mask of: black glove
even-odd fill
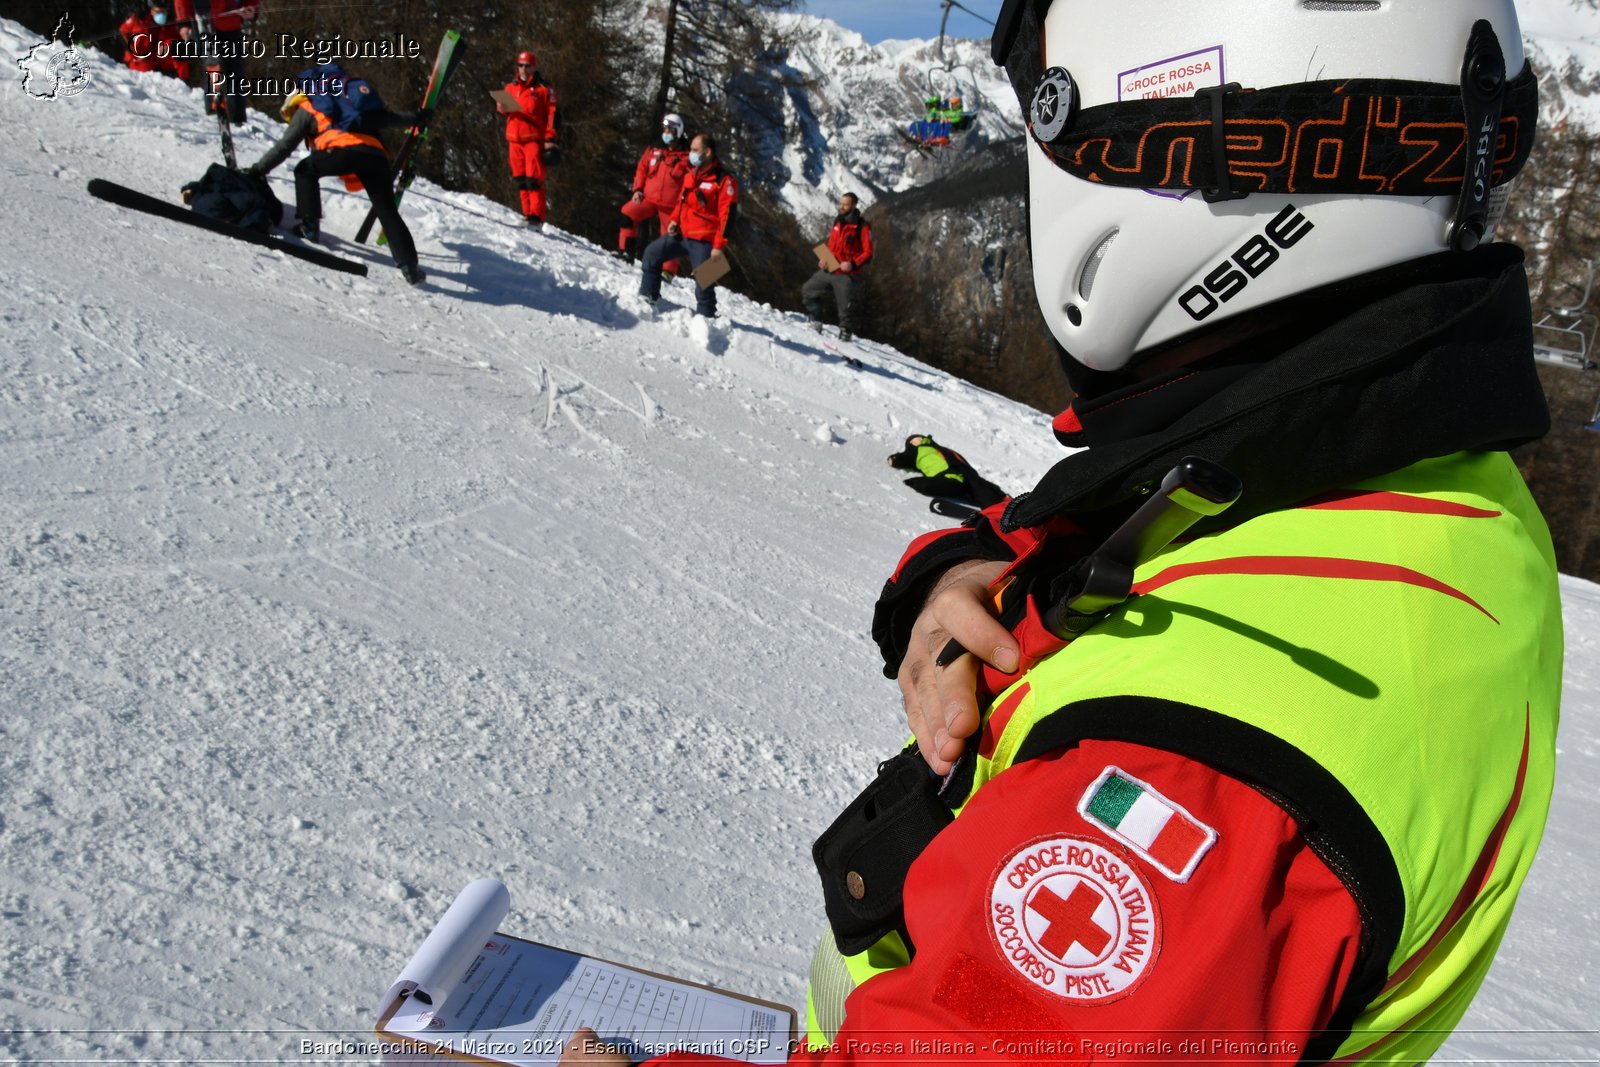
[[[432,108],[426,107],[421,107],[415,112],[416,124],[425,125],[430,122],[434,112]]]
[[[253,178],[260,178],[264,177],[264,172],[259,162],[242,168],[242,173]]]
[[[916,470],[916,459],[918,448],[926,439],[926,435],[912,434],[906,438],[903,450],[888,457],[888,464],[895,469]]]

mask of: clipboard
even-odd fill
[[[463,1061],[493,1067],[556,1067],[562,1049],[576,1026],[594,1026],[602,1037],[645,1057],[687,1051],[779,1067],[799,1041],[798,1013],[786,1005],[554,947],[495,931],[477,958],[482,965],[506,951],[514,953],[520,965],[482,973],[496,982],[469,982],[443,1004],[410,994],[396,998],[385,1010],[372,1031],[386,1046],[384,1064]],[[500,989],[500,981],[514,975],[531,986]],[[532,1014],[516,1013],[514,999],[537,1007]],[[465,997],[466,1018],[452,1008]]]
[[[603,1039],[633,1050],[641,1059],[675,1049],[718,1055],[757,1064],[782,1065],[798,1038],[798,1013],[784,1005],[508,935],[496,929],[510,907],[506,886],[493,879],[481,879],[464,888],[385,995],[373,1033],[383,1041],[384,1064],[454,1061],[509,1067],[555,1067],[566,1042],[580,1025],[593,1027]]]
[[[711,288],[714,284],[731,270],[731,262],[725,251],[721,257],[709,258],[690,273],[692,277],[700,288],[705,289]]]
[[[826,243],[819,243],[812,249],[823,269],[835,273],[840,267],[840,262],[831,251]]]
[[[510,93],[501,89],[489,90],[492,99],[508,112],[520,114],[525,113],[520,101]]]

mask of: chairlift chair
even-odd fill
[[[945,105],[943,117],[949,120],[953,129],[962,130],[968,128],[977,117],[978,111],[977,81],[970,67],[962,63],[952,63],[945,49],[946,27],[952,8],[957,8],[984,21],[988,20],[955,0],[943,0],[941,21],[937,48],[939,66],[928,69],[929,95],[935,95],[946,101],[960,101],[954,106]],[[959,72],[965,72],[964,79]]]
[[[992,20],[955,0],[943,0],[937,51],[938,63],[927,71],[928,92],[918,103],[923,105],[922,117],[897,130],[906,141],[925,154],[932,154],[933,149],[950,145],[952,132],[969,129],[979,114],[977,78],[967,64],[952,63],[945,50],[946,27],[952,8],[959,8],[964,12],[992,25]],[[936,107],[928,102],[936,98],[941,106]]]
[[[1534,324],[1533,356],[1538,362],[1580,372],[1592,372],[1598,367],[1594,359],[1596,337],[1600,330],[1600,319],[1588,307],[1594,284],[1597,264],[1591,261],[1582,295],[1573,305],[1548,309]],[[1597,393],[1595,408],[1585,429],[1600,432],[1600,393]]]

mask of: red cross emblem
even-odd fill
[[[994,949],[1021,980],[1065,1001],[1102,1005],[1128,995],[1141,983],[1160,954],[1162,935],[1158,902],[1129,855],[1098,840],[1061,834],[1039,836],[1016,847],[996,870],[990,892],[988,921]]]
[[[1028,907],[1048,921],[1048,927],[1038,939],[1039,947],[1062,960],[1074,944],[1081,944],[1098,959],[1112,939],[1112,934],[1092,918],[1104,899],[1101,894],[1087,883],[1080,881],[1065,899],[1046,886],[1041,886],[1028,903]]]

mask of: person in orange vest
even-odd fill
[[[516,98],[521,106],[521,111],[509,111],[498,103],[495,110],[505,116],[510,169],[520,194],[520,208],[527,224],[537,229],[544,225],[547,206],[545,187],[545,163],[555,149],[557,96],[555,90],[541,78],[535,53],[525,49],[517,55],[515,78],[504,87],[505,91]]]
[[[832,225],[827,241],[828,249],[838,261],[838,266],[831,270],[819,259],[818,270],[802,287],[802,300],[810,317],[812,327],[820,332],[822,328],[823,298],[831,289],[838,312],[840,341],[851,341],[864,283],[862,270],[873,256],[872,230],[859,211],[857,195],[848,191],[839,198],[839,212]]]
[[[631,199],[620,208],[623,219],[618,238],[618,256],[630,262],[634,260],[633,246],[639,235],[640,226],[656,218],[662,233],[666,231],[668,221],[676,206],[684,176],[689,170],[688,151],[682,117],[670,112],[662,119],[661,144],[648,147],[641,155],[633,178]]]
[[[125,47],[125,61],[130,69],[143,72],[156,71],[187,81],[189,72],[189,62],[172,55],[172,43],[179,39],[178,28],[172,23],[168,5],[164,0],[146,6],[136,5],[119,28]]]
[[[691,168],[684,177],[676,206],[668,221],[666,234],[649,245],[644,252],[640,293],[653,309],[659,298],[664,263],[686,256],[694,270],[709,260],[725,256],[727,230],[735,215],[740,193],[738,182],[724,167],[716,155],[716,141],[710,134],[701,132],[691,141],[688,159]],[[709,318],[716,316],[716,288],[696,285],[697,314]]]
[[[379,111],[364,128],[341,129],[330,115],[318,110],[305,90],[315,91],[316,86],[306,85],[287,96],[280,112],[289,125],[276,143],[255,163],[243,169],[247,174],[263,178],[284,161],[299,143],[306,143],[311,151],[294,167],[297,223],[294,232],[303,239],[315,242],[319,239],[321,210],[319,178],[335,174],[344,178],[347,188],[366,190],[397,265],[408,284],[417,285],[425,279],[412,236],[398,210],[393,193],[394,174],[384,146],[376,134],[376,128],[425,124],[430,116],[429,108],[411,112]]]
[[[213,112],[225,108],[231,125],[245,122],[246,104],[240,86],[245,77],[245,55],[244,26],[259,16],[260,0],[174,0],[180,36],[185,41],[193,39],[198,29],[210,35],[207,53],[216,57],[206,68],[216,70],[216,77],[206,85],[206,109]]]

